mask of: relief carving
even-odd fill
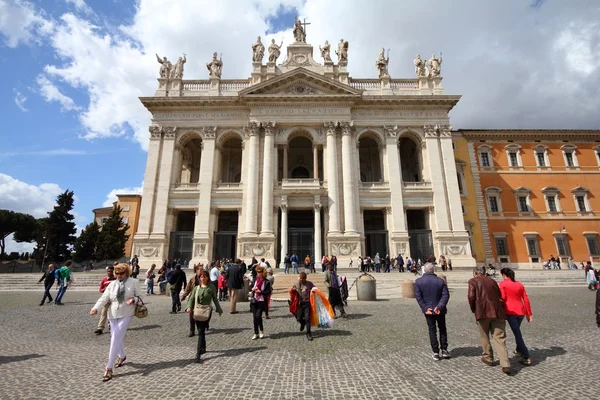
[[[176,127],[162,127],[162,129],[164,136],[165,139],[175,139],[176,135]]]
[[[150,138],[153,139],[160,139],[162,136],[162,128],[159,126],[150,126],[149,128],[150,134]]]
[[[383,128],[385,133],[387,137],[394,138],[396,138],[398,134],[399,130],[398,126],[397,125],[393,126],[388,126],[384,125]]]
[[[356,256],[358,255],[356,249],[357,251],[357,244],[353,244],[341,243],[338,244],[334,243],[331,246],[332,251],[332,255],[339,256],[337,255],[346,256],[351,255]]]
[[[158,257],[159,250],[159,246],[139,246],[137,250],[136,249],[136,253],[138,253],[143,257],[149,258],[152,257]]]
[[[434,138],[438,137],[439,130],[439,126],[435,125],[424,125],[424,129],[425,137],[428,138]]]
[[[203,139],[215,139],[217,134],[217,127],[215,126],[207,126],[202,128],[200,132]]]
[[[205,244],[196,244],[195,246],[194,253],[195,257],[201,257],[205,255],[207,245]]]

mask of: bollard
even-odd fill
[[[446,275],[442,274],[438,274],[440,275],[436,275],[440,278],[443,279],[447,286],[447,279]]]
[[[415,285],[414,281],[410,280],[404,280],[401,285],[402,291],[402,297],[407,298],[415,298]]]
[[[242,289],[238,289],[237,298],[237,302],[249,302],[248,295],[250,291],[250,279],[244,275],[243,280],[243,287]]]
[[[376,301],[376,281],[374,277],[367,274],[362,274],[358,279],[356,284],[357,290],[357,300],[362,301]]]

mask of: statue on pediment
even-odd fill
[[[161,78],[169,78],[172,67],[172,63],[168,60],[166,56],[161,59],[158,55],[159,54],[156,54],[157,60],[161,65],[159,72],[160,79]]]
[[[295,42],[306,43],[306,36],[305,31],[300,20],[296,18],[295,19],[293,31]]]
[[[419,54],[417,54],[415,59],[414,60],[415,71],[417,78],[427,77],[427,72],[426,61],[422,60]]]
[[[332,60],[330,54],[330,47],[331,47],[327,40],[326,40],[324,45],[319,47],[321,54],[324,60],[324,62],[332,62]]]
[[[440,56],[441,57],[437,58],[434,53],[430,59],[429,58],[428,64],[430,69],[429,72],[429,76],[432,77],[439,77],[441,73],[442,55],[440,52]]]
[[[338,63],[341,62],[347,62],[348,60],[348,49],[349,45],[348,41],[344,41],[342,38],[338,44],[338,49],[336,53],[338,57]]]
[[[253,54],[252,61],[254,62],[258,62],[262,63],[262,62],[264,55],[265,48],[261,40],[261,36],[258,36],[257,41],[252,46]]]
[[[221,78],[222,68],[223,63],[222,62],[222,54],[220,59],[217,58],[218,54],[217,52],[214,52],[212,61],[211,62],[206,64],[207,68],[209,72],[209,77],[212,78],[216,78],[220,79]]]
[[[379,78],[388,77],[389,77],[388,68],[387,68],[389,61],[389,54],[387,58],[386,58],[385,54],[385,50],[383,47],[376,61],[376,67],[378,68],[379,72]]]
[[[178,60],[171,70],[171,74],[170,78],[173,79],[182,79],[183,77],[184,69],[184,65],[186,62],[186,55],[184,52],[183,57],[179,57]]]
[[[280,55],[281,54],[281,50],[280,49],[283,43],[283,40],[279,46],[275,44],[275,39],[272,39],[271,44],[268,49],[269,53],[269,56],[268,61],[271,63],[275,63]]]

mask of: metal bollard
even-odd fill
[[[356,284],[357,290],[357,300],[362,301],[376,301],[376,280],[373,276],[366,274],[362,274],[358,279]]]

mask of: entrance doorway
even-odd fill
[[[306,255],[310,255],[312,260],[314,257],[314,215],[312,210],[290,210],[288,213],[288,252],[290,255],[294,253],[297,254],[301,265],[303,260]],[[285,257],[284,253],[281,258]]]
[[[409,239],[410,254],[413,260],[421,260],[421,262],[425,262],[426,257],[434,254],[432,235],[432,233],[427,222],[427,219],[424,210],[406,210]]]
[[[170,237],[169,244],[168,259],[179,259],[181,263],[191,260],[193,249],[193,237],[195,218],[195,211],[178,211],[176,219],[176,231],[171,232]]]
[[[217,230],[214,234],[213,259],[221,259],[226,258],[235,259],[236,257],[238,225],[238,211],[220,211],[218,219]]]
[[[365,244],[366,256],[376,257],[377,252],[382,259],[388,254],[388,232],[385,225],[385,210],[364,210],[363,216],[365,231]]]

